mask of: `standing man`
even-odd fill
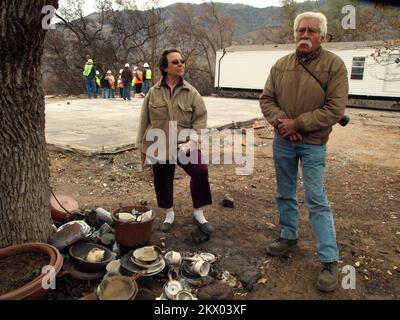
[[[109,74],[107,72],[107,74],[102,76],[101,79],[102,97],[104,99],[108,99],[110,96],[111,85],[110,84]]]
[[[151,86],[152,76],[152,71],[150,68],[149,64],[147,63],[148,62],[144,63],[144,69],[143,73],[144,83],[143,81],[144,89],[143,89],[145,96],[149,90]]]
[[[92,59],[88,59],[83,71],[84,81],[85,79],[85,85],[89,99],[91,99],[91,93],[93,90],[93,94],[94,98],[97,98],[97,92],[95,76],[96,76],[96,67],[95,67]]]
[[[297,16],[294,22],[294,33],[297,51],[282,58],[273,66],[260,99],[260,107],[266,119],[276,130],[273,146],[277,185],[277,201],[280,218],[281,233],[279,238],[267,246],[267,253],[274,256],[281,256],[287,253],[290,248],[297,245],[299,213],[296,193],[297,189],[298,170],[299,160],[301,160],[306,204],[317,243],[318,254],[323,267],[318,276],[317,288],[324,292],[334,291],[338,284],[338,264],[339,254],[332,211],[324,189],[324,172],[326,156],[326,145],[333,126],[340,120],[344,113],[348,95],[348,84],[347,71],[343,62],[337,55],[323,49],[321,45],[327,34],[327,18],[321,13],[306,12]]]
[[[121,76],[123,85],[123,97],[124,101],[128,100],[131,101],[131,91],[133,78],[133,74],[131,70],[130,71],[130,66],[128,63],[126,64]]]

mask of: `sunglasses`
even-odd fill
[[[185,60],[176,60],[178,59],[171,61],[172,64],[177,65],[180,63],[183,64],[185,64]]]

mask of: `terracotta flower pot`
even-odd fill
[[[54,247],[48,244],[44,243],[27,243],[8,247],[0,249],[0,259],[19,254],[33,252],[37,252],[46,254],[49,256],[49,260],[48,265],[53,266],[57,275],[62,267],[63,263],[63,258],[59,251]],[[43,297],[46,291],[42,286],[42,280],[45,275],[44,273],[30,282],[21,287],[6,293],[0,296],[0,300],[30,300],[39,299]]]

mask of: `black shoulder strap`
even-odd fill
[[[305,66],[303,62],[299,61],[301,60],[299,58],[298,61],[303,68],[317,81],[324,92],[326,93],[327,89],[327,85],[322,83],[309,69]]]

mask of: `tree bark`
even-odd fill
[[[50,193],[48,159],[45,136],[45,129],[44,96],[42,87],[41,66],[41,59],[46,31],[42,27],[42,19],[46,16],[41,12],[44,5],[51,5],[58,8],[58,0],[0,0],[0,142],[0,247],[8,246],[28,242],[46,242],[51,232]]]

